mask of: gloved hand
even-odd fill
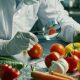
[[[67,26],[69,25],[66,26],[61,29],[60,35],[59,33],[58,37],[59,37],[66,42],[73,42],[73,38],[77,36],[79,33],[80,35],[80,26],[75,27],[77,26],[69,26],[71,25]]]
[[[8,55],[14,55],[19,53],[24,50],[30,50],[33,46],[35,44],[39,41],[38,40],[36,36],[30,32],[25,33],[23,32],[18,32],[14,37],[7,45],[6,47],[6,51]]]

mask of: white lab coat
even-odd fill
[[[60,0],[31,0],[31,3],[30,0],[28,0],[29,1],[25,3],[23,2],[27,0],[18,0],[21,2],[16,6],[16,4],[15,0],[0,0],[0,49],[1,51],[2,47],[6,42],[7,41],[13,38],[15,34],[19,31],[23,32],[27,32],[31,30],[33,26],[38,19],[39,18],[44,26],[48,23],[48,21],[54,20],[53,19],[53,18],[57,19],[57,20],[60,24],[62,30],[60,36],[60,38],[64,39],[65,41],[70,42],[72,41],[72,35],[73,35],[72,33],[73,33],[72,28],[74,26],[77,28],[74,28],[80,30],[80,26],[79,28],[80,25],[70,17],[69,16],[67,12],[68,11],[65,11],[63,7],[59,1]],[[70,27],[71,27],[71,30],[69,33],[68,29],[67,30],[68,32],[65,32],[64,34],[65,27],[68,28]],[[65,34],[66,36],[63,35]],[[72,32],[71,34],[71,32],[72,30]],[[65,38],[66,37],[68,38]]]

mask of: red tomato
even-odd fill
[[[34,59],[39,58],[40,58],[43,52],[43,50],[42,46],[38,43],[34,45],[32,49],[28,51],[29,56]]]
[[[62,56],[65,54],[65,49],[63,45],[59,43],[55,43],[53,44],[52,44],[50,48],[50,52],[53,52],[54,51],[59,53],[61,57]]]
[[[48,35],[53,35],[51,34],[57,33],[57,31],[52,29],[51,31],[50,29]]]
[[[73,53],[71,54],[76,55],[80,60],[80,51],[79,50],[75,50],[71,52]]]
[[[12,66],[7,65],[9,64],[2,64],[4,65],[0,65],[0,78],[3,80],[11,80],[15,79],[20,75],[20,71],[13,68],[12,67]]]
[[[71,56],[67,56],[63,58],[68,62],[69,66],[69,68],[68,72],[73,72],[77,70],[77,66],[79,59],[77,56],[73,55]]]
[[[57,52],[51,52],[50,54],[45,57],[45,63],[47,67],[50,67],[53,60],[54,61],[55,61],[59,59],[60,57],[59,53]]]

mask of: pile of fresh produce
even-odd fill
[[[50,47],[49,51],[50,51],[48,55],[47,54],[45,58],[44,56],[44,62],[47,68],[48,68],[48,72],[47,73],[38,71],[32,71],[31,74],[32,77],[38,80],[76,80],[71,77],[66,75],[65,77],[66,72],[67,73],[73,73],[77,71],[80,71],[80,43],[76,42],[78,43],[71,43],[65,46],[60,43],[53,43]],[[40,55],[39,59],[41,57]],[[54,75],[51,75],[52,74]],[[68,78],[65,78],[66,77]]]
[[[67,67],[65,68],[64,69],[65,71],[67,68],[67,71],[65,72],[69,72],[72,73],[78,70],[77,65],[78,67],[78,63],[80,59],[80,43],[71,43],[64,47],[62,44],[58,43],[55,43],[51,45],[53,46],[50,47],[50,52],[45,58],[45,63],[48,68],[52,68],[50,67],[54,65],[55,66],[56,66],[56,67],[55,69],[55,67],[53,68],[54,72],[56,69],[56,68],[58,69],[59,69],[58,72],[60,72],[60,69],[61,71],[62,69],[61,73],[62,72],[63,73],[66,73],[64,72],[63,71],[63,69],[61,68],[61,64],[63,67],[63,65]],[[59,60],[64,59],[61,61]],[[56,61],[57,65],[55,64]],[[68,63],[68,67],[67,65]],[[69,70],[68,68],[69,66]],[[58,68],[57,67],[57,66],[58,66]]]
[[[48,53],[44,58],[44,62],[48,70],[48,72],[44,73],[46,72],[37,71],[33,71],[31,72],[31,76],[37,80],[75,80],[75,79],[67,75],[64,74],[69,73],[73,73],[77,71],[77,70],[80,71],[80,43],[71,43],[66,46],[65,46],[60,43],[53,43],[50,47],[49,51],[49,55]],[[0,78],[3,80],[12,80],[16,79],[20,76],[21,72],[20,74],[20,69],[22,69],[25,65],[21,62],[11,57],[8,57],[0,56]],[[35,59],[40,59],[42,56],[43,52],[43,48],[41,44],[38,43],[34,45],[31,50],[28,51],[28,54],[32,60]]]

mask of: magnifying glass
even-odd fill
[[[59,24],[56,19],[53,19],[53,21],[49,21],[46,25],[47,26],[43,27],[43,36],[44,36],[46,40],[52,40],[50,39],[55,37],[60,33],[61,29],[61,28]]]

